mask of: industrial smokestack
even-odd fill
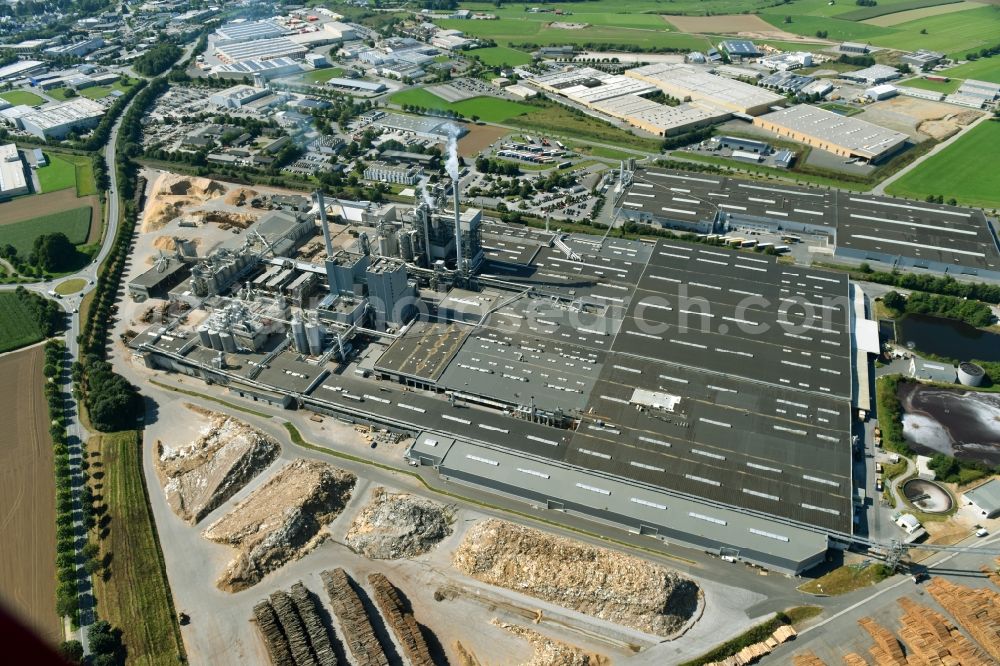
[[[319,209],[319,213],[325,244],[326,253],[328,258],[333,256],[334,252],[328,222],[324,199],[321,189],[314,192]]]
[[[462,271],[463,254],[462,249],[462,235],[460,222],[461,218],[459,185],[458,181],[453,182],[454,204],[454,219],[456,243],[456,266],[457,270]]]

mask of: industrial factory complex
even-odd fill
[[[837,256],[955,274],[1000,279],[1000,256],[996,236],[982,211],[834,190],[752,182],[712,175],[696,174],[652,168],[626,172],[624,191],[619,199],[622,215],[638,222],[705,234],[770,232],[815,234],[826,237],[828,246]]]
[[[414,437],[405,455],[412,465],[433,466],[443,478],[674,543],[741,559],[784,573],[799,573],[822,561],[829,548],[849,544],[853,530],[852,422],[870,409],[867,337],[873,326],[846,275],[779,262],[774,256],[679,240],[634,241],[513,227],[484,219],[479,210],[463,207],[450,187],[440,185],[417,205],[326,203],[318,192],[310,212],[273,211],[204,257],[185,242],[128,286],[134,299],[161,298],[184,305],[189,314],[138,332],[129,344],[146,366],[198,376],[245,398],[377,425]],[[622,169],[617,197],[623,214],[651,223],[732,235],[762,227],[828,234],[840,253],[966,272],[997,272],[998,248],[981,213],[958,208],[664,171]],[[322,233],[326,257],[299,258],[298,249]]]

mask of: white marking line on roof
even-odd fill
[[[634,207],[643,208],[644,204],[637,202],[630,201],[626,201],[625,200],[624,205]]]
[[[673,201],[681,203],[699,204],[701,202],[697,200],[693,199],[684,198],[678,197],[673,197]]]
[[[698,214],[694,211],[690,211],[685,209],[679,209],[668,207],[661,207],[661,210],[668,212],[672,212],[680,214],[693,215]]]
[[[805,209],[793,208],[794,212],[818,216],[823,216],[825,213],[821,211],[816,211]]]
[[[769,210],[765,210],[765,213],[773,215],[775,215],[783,217],[788,217],[788,213],[783,212],[779,211]]]
[[[762,203],[768,203],[772,204],[777,203],[776,200],[754,197],[748,197],[747,200]]]
[[[636,196],[649,198],[653,198],[656,196],[653,194],[646,194],[634,192],[630,192],[628,196]]]
[[[661,246],[663,247],[686,252],[692,252],[693,248],[684,247],[671,245],[664,242]]]
[[[554,446],[558,446],[559,443],[556,441],[545,439],[537,436],[531,435],[527,435],[526,438],[533,441],[545,444]]]
[[[445,414],[441,414],[441,418],[452,421],[458,422],[467,425],[471,425],[471,421],[457,417]]]
[[[674,179],[695,182],[701,182],[715,185],[719,185],[720,181],[708,179],[674,175],[661,172],[651,171],[646,171],[646,174],[658,177]]]
[[[854,238],[871,241],[905,246],[951,253],[986,258],[984,253],[938,246],[929,245],[904,241],[893,240],[884,238],[864,235],[855,235]]]
[[[965,229],[958,229],[929,224],[925,224],[900,220],[894,220],[871,216],[855,214],[851,213],[850,217],[860,219],[890,224],[933,230],[937,231],[961,234],[974,236],[978,235],[978,231]]]
[[[718,204],[718,207],[723,208],[744,211],[748,209],[744,206],[733,205],[727,204]]]
[[[684,193],[690,193],[690,189],[678,188],[669,188],[671,192]]]
[[[743,184],[737,185],[742,188],[749,189],[782,193],[800,196],[823,197],[823,194],[816,194],[800,191],[766,187]]]
[[[633,187],[652,188],[653,188],[653,184],[649,183],[635,182],[633,182]]]
[[[908,204],[900,204],[879,200],[872,200],[855,197],[850,197],[851,201],[862,203],[920,211],[929,212],[937,214],[949,215],[963,217],[970,217],[972,213],[967,213],[929,208],[927,207],[915,206]]]

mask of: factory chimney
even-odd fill
[[[321,190],[316,190],[314,194],[316,198],[318,207],[325,244],[326,254],[328,258],[333,256],[334,252],[329,228],[324,198]]]
[[[459,185],[459,181],[453,181],[454,204],[454,219],[456,243],[456,267],[461,275],[462,270],[463,257],[462,246],[462,235],[460,222],[461,218]]]

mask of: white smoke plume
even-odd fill
[[[430,208],[434,208],[435,204],[433,199],[428,192],[425,186],[421,185],[420,189],[420,193],[424,203]]]
[[[446,148],[448,155],[445,166],[447,173],[457,185],[459,178],[459,164],[457,150],[457,142],[460,132],[460,128],[450,122],[444,127],[448,133],[448,140]]]

